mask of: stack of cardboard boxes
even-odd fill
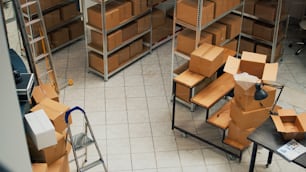
[[[33,164],[32,168],[35,172],[35,170],[51,172],[59,171],[68,172],[69,170],[68,156],[71,146],[65,139],[66,131],[66,124],[64,118],[66,111],[69,110],[69,107],[65,105],[58,102],[58,97],[56,93],[52,87],[45,85],[35,87],[33,94],[33,98],[37,104],[31,109],[31,113],[27,114],[26,119],[30,125],[30,116],[34,114],[39,114],[39,116],[31,119],[33,120],[41,120],[37,123],[33,125],[40,125],[39,132],[37,128],[35,133],[33,129],[27,131],[27,139],[31,160]],[[38,142],[47,143],[54,143],[44,146],[39,146]],[[43,114],[47,120],[42,123],[42,118]],[[69,123],[72,123],[71,116],[69,119]],[[48,127],[47,123],[50,123],[51,127]]]
[[[274,87],[264,86],[263,89],[268,93],[268,97],[265,99],[260,101],[254,100],[254,95],[256,90],[255,83],[250,81],[247,77],[238,80],[236,80],[236,84],[234,88],[234,97],[231,102],[230,109],[230,116],[231,120],[229,124],[228,130],[228,134],[224,141],[224,142],[237,148],[242,150],[248,146],[251,142],[246,138],[251,132],[266,120],[269,116],[269,111],[274,102],[276,91]],[[278,64],[276,63],[266,63],[266,55],[259,54],[248,52],[243,52],[241,59],[238,59],[233,57],[229,57],[227,61],[225,66],[224,71],[231,74],[236,75],[241,72],[245,72],[260,79],[264,81],[275,81],[277,76]]]

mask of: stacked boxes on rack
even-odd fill
[[[269,111],[274,102],[276,91],[273,87],[264,86],[263,89],[268,93],[268,97],[265,99],[260,101],[254,100],[255,88],[255,84],[259,78],[264,81],[275,81],[277,73],[278,67],[278,63],[266,63],[266,55],[259,54],[248,52],[243,52],[241,60],[233,57],[229,57],[227,61],[225,66],[224,71],[234,75],[238,76],[240,72],[245,72],[249,75],[240,75],[240,79],[236,79],[236,84],[234,88],[234,97],[231,102],[230,109],[230,115],[231,121],[228,130],[228,134],[224,141],[226,143],[241,150],[247,147],[251,142],[246,138],[250,133],[261,124],[269,117]],[[258,77],[254,83],[254,79],[249,78],[254,76]]]

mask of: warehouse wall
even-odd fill
[[[299,20],[300,20],[303,15],[305,11],[306,5],[306,1],[304,0],[286,0],[284,1],[287,9],[290,16]]]
[[[6,40],[6,36],[4,32],[4,23],[2,20],[2,12],[0,7],[0,53],[1,51],[0,76],[1,86],[0,93],[1,97],[0,110],[0,117],[1,115],[0,125],[0,171],[4,171],[3,167],[11,171],[21,172],[22,171],[32,171],[30,161],[28,150],[26,142],[23,124],[17,98],[15,85],[14,83],[12,71],[8,53],[8,49]]]

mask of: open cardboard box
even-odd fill
[[[290,112],[283,110],[285,111],[279,111],[278,110],[279,114],[278,116],[275,115],[271,116],[272,119],[278,132],[280,132],[282,135],[284,140],[289,140],[294,139],[299,140],[303,139],[306,131],[306,113],[301,114],[297,115],[292,114],[292,111],[288,111]]]
[[[257,77],[262,80],[265,81],[271,82],[276,81],[277,77],[278,67],[278,63],[266,63],[267,56],[262,54],[255,53],[243,51],[242,54],[241,59],[236,58],[231,56],[229,56],[226,62],[224,69],[224,71],[233,75],[244,72]],[[252,87],[256,84],[252,82],[243,81],[239,81],[236,83],[246,89],[244,90],[253,94],[254,94],[254,87]],[[252,91],[247,89],[252,88]]]

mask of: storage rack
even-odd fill
[[[271,50],[271,55],[270,62],[275,62],[277,61],[279,57],[276,57],[276,53],[277,45],[286,38],[288,28],[289,24],[289,15],[283,15],[282,17],[282,8],[283,0],[278,0],[276,11],[275,19],[274,21],[270,21],[265,19],[263,19],[251,14],[249,14],[245,12],[243,14],[244,17],[251,19],[255,21],[259,21],[274,26],[273,39],[272,41],[265,40],[261,38],[256,37],[256,36],[245,33],[241,33],[241,36],[255,41],[255,42],[270,46],[272,47]],[[279,27],[282,22],[286,22],[285,26],[285,30],[279,38]],[[242,12],[237,10],[232,11],[237,14],[242,15]]]
[[[108,35],[136,20],[151,13],[153,8],[149,8],[145,11],[138,15],[133,16],[114,27],[106,30],[106,5],[107,5],[115,0],[92,0],[95,4],[100,4],[101,8],[101,15],[102,29],[97,28],[93,26],[88,23],[85,23],[85,28],[89,30],[95,31],[102,34],[102,41],[103,47],[98,47],[90,43],[87,34],[85,34],[85,38],[87,55],[87,64],[89,72],[91,72],[103,77],[106,82],[111,76],[112,76],[121,70],[148,54],[152,52],[152,28],[151,23],[149,29],[141,33],[139,33],[135,36],[123,42],[115,48],[109,51],[107,49],[107,35]],[[150,34],[150,44],[144,44],[145,47],[143,52],[137,55],[125,63],[121,65],[112,71],[108,71],[108,60],[109,56],[124,47],[129,45],[134,41],[142,37],[147,34]],[[102,73],[91,67],[89,63],[89,52],[92,51],[98,54],[103,56],[103,68],[104,72]],[[82,9],[87,12],[87,8],[85,8],[85,4],[84,0],[82,2]]]
[[[80,13],[75,16],[65,21],[61,21],[61,23],[57,24],[57,25],[50,28],[46,28],[46,29],[48,36],[53,32],[59,29],[66,27],[70,24],[77,21],[82,21],[82,16],[84,16]],[[76,1],[74,0],[64,0],[64,1],[46,9],[42,9],[42,14],[45,15],[56,10],[60,10],[60,8],[64,7],[73,3],[76,5],[77,5]],[[73,39],[70,39],[66,42],[56,47],[51,47],[51,51],[54,52],[58,50],[79,40],[84,38],[84,36],[83,34]],[[33,15],[29,17],[33,18],[37,18],[37,14],[33,14]],[[52,44],[52,40],[50,40],[50,44]]]
[[[188,129],[175,125],[175,102],[177,101],[176,92],[176,81],[174,81],[174,60],[175,56],[177,56],[186,59],[187,61],[191,60],[189,56],[176,50],[175,43],[175,34],[173,34],[172,43],[172,64],[171,68],[173,94],[172,98],[173,104],[172,115],[172,129],[175,129],[181,132],[185,135],[189,135],[220,150],[235,157],[239,158],[239,161],[241,161],[242,155],[242,151],[236,148],[226,144],[221,140],[212,140],[205,138],[201,135],[188,131]],[[198,43],[199,45],[200,39],[201,31],[208,27],[225,16],[231,13],[235,10],[241,7],[242,9],[242,14],[243,14],[245,1],[241,0],[240,4],[225,12],[221,15],[215,18],[211,21],[204,25],[201,24],[202,18],[203,8],[202,8],[205,0],[198,0],[197,19],[197,25],[195,26],[184,22],[177,19],[176,14],[176,8],[177,4],[175,3],[174,7],[173,24],[173,31],[177,24],[183,27],[196,31],[195,48],[198,48]],[[178,99],[178,101],[186,105],[190,106],[191,111],[194,111],[195,105],[191,103],[189,104],[182,100]],[[190,98],[195,95],[194,87],[190,87]],[[238,40],[237,48],[239,51],[240,44],[240,40],[241,36],[239,33]],[[221,45],[222,46],[229,42],[235,38],[225,40]],[[219,129],[214,126],[208,127],[219,131]],[[223,134],[222,139],[224,139],[225,135],[225,130],[223,130]],[[198,79],[200,78],[194,75],[194,78],[190,80],[196,81],[193,79],[197,78]],[[207,117],[208,119],[208,108],[207,110]],[[241,14],[242,20],[243,16]],[[242,27],[242,21],[241,24]]]

